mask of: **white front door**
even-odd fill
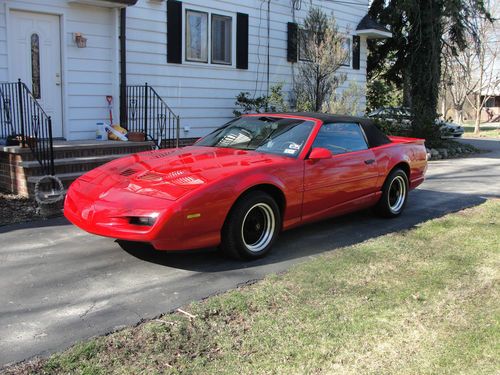
[[[52,117],[53,137],[63,137],[62,111],[61,70],[61,41],[59,16],[21,11],[10,11],[9,47],[9,70],[12,82],[19,79],[26,84],[47,114]]]

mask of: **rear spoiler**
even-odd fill
[[[406,143],[419,144],[424,145],[425,143],[425,139],[408,137],[392,136],[387,137],[394,143]]]

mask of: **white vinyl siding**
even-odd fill
[[[5,12],[6,10],[6,6],[0,2],[0,82],[8,81],[8,65],[7,44],[7,33]]]
[[[233,0],[208,0],[201,2],[192,0],[182,1],[184,16],[187,9],[204,11],[208,13],[232,17],[233,40],[232,45],[234,50],[236,37],[236,12],[249,14],[249,70],[239,70],[234,66],[235,51],[232,51],[233,65],[227,66],[219,64],[186,62],[186,55],[184,50],[183,64],[168,64],[166,58],[166,2],[139,0],[136,5],[127,9],[127,58],[128,64],[127,71],[129,84],[142,84],[146,82],[154,87],[181,118],[181,137],[200,137],[233,117],[235,97],[241,92],[249,92],[251,96],[265,94],[267,87],[267,2],[258,0],[249,0],[244,2]],[[270,37],[270,85],[283,82],[286,93],[291,92],[292,78],[292,70],[297,66],[287,62],[287,22],[293,22],[292,10],[290,0],[273,0],[271,4]],[[329,14],[333,13],[341,30],[350,38],[357,25],[368,9],[368,0],[359,0],[360,5],[350,5],[320,0],[313,0],[313,6],[320,6]],[[366,40],[361,38],[360,70],[354,70],[347,66],[340,68],[349,77],[344,84],[346,88],[353,81],[364,88],[366,84]],[[300,24],[309,9],[309,1],[303,1],[301,10],[295,12],[296,22]],[[189,127],[190,131],[184,132],[183,127]]]

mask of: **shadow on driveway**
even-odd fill
[[[487,198],[478,196],[453,193],[446,193],[420,189],[410,192],[410,198],[404,212],[400,217],[392,219],[379,218],[369,210],[359,212],[310,224],[284,232],[280,236],[269,255],[265,258],[249,262],[231,260],[227,258],[216,249],[207,249],[196,251],[168,252],[157,251],[147,245],[139,243],[128,243],[123,249],[133,256],[143,261],[169,267],[199,272],[220,272],[284,262],[292,259],[318,255],[324,252],[359,243],[369,239],[390,233],[409,229],[425,221],[440,217],[446,214],[483,203]]]

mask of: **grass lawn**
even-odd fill
[[[79,345],[46,360],[40,360],[9,369],[8,373],[86,374],[115,373],[153,374],[158,373],[215,374],[498,374],[500,367],[500,200],[492,200],[480,206],[425,223],[412,230],[391,234],[332,252],[295,266],[286,274],[270,276],[258,283],[198,302],[182,308],[196,317],[177,312]]]
[[[485,137],[496,138],[500,138],[500,128],[493,127],[489,127],[485,125],[481,126],[480,129],[481,129],[479,134],[477,135],[474,134],[474,126],[473,124],[471,125],[463,125],[463,126],[465,133],[463,134],[469,137]]]

